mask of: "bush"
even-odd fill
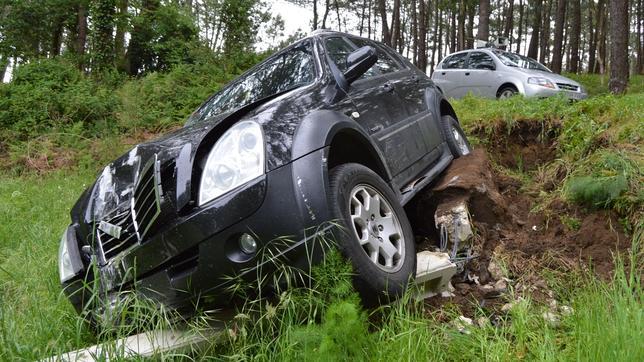
[[[112,112],[118,100],[112,91],[104,87],[87,77],[72,64],[64,60],[43,60],[18,67],[15,72],[13,82],[0,86],[0,127],[11,132],[11,138],[22,140],[51,131],[52,128],[66,128],[78,123],[85,129],[97,127],[101,128],[110,127],[113,116]]]

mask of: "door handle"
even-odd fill
[[[388,92],[392,92],[394,91],[394,87],[392,83],[388,82],[387,82],[382,85],[382,87],[383,89]]]
[[[441,75],[446,75],[446,72],[441,72]]]
[[[465,76],[469,76],[470,74],[470,72],[466,72],[465,75]]]

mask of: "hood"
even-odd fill
[[[528,69],[520,68],[519,71],[520,71],[528,76],[533,77],[541,77],[549,79],[555,83],[565,83],[580,86],[578,82],[556,73],[542,71],[534,69]]]
[[[206,121],[187,126],[169,133],[158,139],[140,144],[106,166],[92,186],[85,191],[72,210],[71,215],[73,222],[81,226],[81,235],[89,235],[94,225],[122,211],[128,210],[136,186],[145,168],[154,161],[158,165],[165,206],[175,213],[190,200],[190,188],[194,163],[204,152],[199,152],[201,144],[209,145],[215,140],[207,135],[223,132],[223,129],[242,119],[256,121],[262,126],[266,139],[267,169],[272,170],[290,161],[292,140],[294,134],[305,113],[315,108],[320,101],[307,86],[269,99],[265,99],[229,113],[214,116]]]

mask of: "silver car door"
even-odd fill
[[[467,64],[467,69],[464,74],[465,83],[469,86],[466,92],[471,91],[474,95],[482,97],[494,98],[496,95],[493,89],[496,81],[495,78],[495,71],[496,67],[493,58],[487,53],[480,51],[475,51],[470,53]]]
[[[464,75],[467,53],[457,53],[445,59],[441,69],[436,70],[443,80],[444,89],[442,86],[441,88],[447,97],[459,98],[464,96],[464,78],[463,80]]]

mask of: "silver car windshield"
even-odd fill
[[[533,59],[517,54],[503,51],[495,50],[494,53],[504,65],[514,67],[520,67],[520,68],[536,70],[547,72],[551,72],[548,68]]]

